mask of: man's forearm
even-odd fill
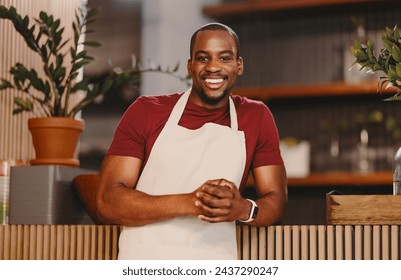
[[[109,191],[105,192],[102,196],[97,198],[97,207],[100,218],[108,223],[125,225],[130,226],[139,226],[171,219],[180,216],[191,215],[195,215],[194,198],[189,194],[166,195],[156,196],[152,196],[134,189],[122,186],[114,186]]]
[[[273,224],[277,224],[281,223],[284,219],[286,211],[287,199],[282,194],[278,193],[270,193],[260,198],[255,201],[258,206],[258,214],[255,220],[247,224],[255,226],[268,226]]]

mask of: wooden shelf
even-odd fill
[[[378,172],[365,174],[361,173],[335,172],[330,172],[326,173],[314,173],[304,178],[288,178],[288,186],[300,187],[307,186],[313,187],[326,186],[362,186],[360,187],[369,186],[374,186],[387,185],[391,186],[393,181],[393,176],[391,172]]]
[[[302,178],[288,178],[288,187],[330,187],[351,186],[356,187],[379,186],[392,186],[393,180],[393,176],[391,172],[379,172],[363,174],[364,173],[338,172],[329,172],[325,173],[311,173],[308,177]],[[247,186],[254,186],[254,181],[251,175],[247,182]]]
[[[360,84],[330,83],[322,84],[295,85],[287,86],[277,86],[257,87],[235,88],[232,93],[253,99],[265,101],[272,99],[299,98],[310,97],[321,97],[353,95],[380,94],[377,91],[377,82],[376,81]],[[396,93],[396,88],[390,88],[383,93],[383,97],[388,97],[387,95]]]
[[[203,8],[203,13],[208,16],[214,18],[234,17],[236,16],[257,14],[264,13],[295,10],[298,9],[326,8],[360,4],[384,4],[388,7],[388,2],[395,2],[391,5],[395,5],[399,4],[399,0],[250,0],[231,3],[227,3],[207,6]]]

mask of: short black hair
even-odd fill
[[[198,33],[202,31],[208,30],[212,30],[216,31],[217,30],[227,31],[235,40],[236,47],[237,51],[237,58],[239,57],[240,49],[239,37],[238,36],[233,29],[223,24],[219,23],[209,23],[207,24],[202,26],[195,31],[191,38],[190,45],[190,57],[192,60],[192,54],[194,46]]]

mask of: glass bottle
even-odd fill
[[[394,195],[398,195],[401,194],[401,148],[399,148],[396,153],[394,158],[393,167],[393,193]]]

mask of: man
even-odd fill
[[[199,28],[191,38],[190,57],[187,64],[188,72],[192,77],[193,87],[183,94],[138,98],[125,113],[117,128],[112,144],[103,162],[97,197],[99,215],[108,222],[125,225],[119,240],[119,259],[237,259],[235,222],[239,221],[257,226],[264,226],[280,222],[284,217],[287,200],[287,191],[285,170],[278,146],[278,133],[271,113],[263,103],[230,94],[236,80],[243,72],[243,61],[239,54],[239,40],[234,31],[225,25],[214,23]],[[251,168],[259,198],[255,201],[242,198],[239,188],[244,187]]]

